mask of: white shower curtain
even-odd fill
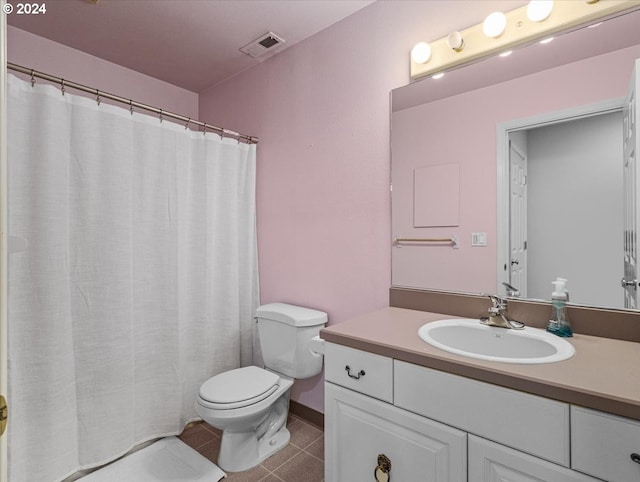
[[[9,256],[9,394],[12,412],[9,427],[9,476],[11,481],[50,482],[63,479],[77,470],[110,461],[144,440],[179,432],[189,420],[197,418],[193,406],[200,384],[211,375],[252,362],[254,314],[258,301],[257,260],[255,224],[255,146],[187,130],[182,126],[67,93],[51,85],[32,85],[10,75],[8,107],[9,171],[9,235],[25,239],[28,247]]]

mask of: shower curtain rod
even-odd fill
[[[30,76],[33,85],[36,78],[59,84],[63,93],[67,87],[91,94],[95,95],[98,102],[103,98],[118,102],[129,106],[132,114],[135,108],[158,114],[160,119],[169,118],[184,122],[187,129],[191,124],[202,128],[204,133],[208,130],[212,131],[223,137],[235,138],[250,144],[257,144],[260,138],[239,133],[203,122],[178,114],[165,111],[162,109],[128,99],[61,78],[21,66],[13,63],[7,62],[7,68]]]

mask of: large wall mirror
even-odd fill
[[[428,78],[391,91],[392,251],[392,286],[463,292],[508,294],[503,282],[513,285],[524,299],[549,299],[556,277],[567,278],[573,304],[617,308],[625,308],[625,292],[621,286],[624,270],[622,108],[635,61],[640,55],[640,11],[635,10],[597,24],[557,36],[552,42],[522,47],[506,57],[495,57],[455,70],[438,79]]]

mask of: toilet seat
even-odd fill
[[[267,398],[279,388],[280,377],[276,374],[255,366],[249,366],[224,372],[209,379],[202,384],[199,392],[200,404],[213,409],[226,410],[245,407],[259,402]]]

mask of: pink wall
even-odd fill
[[[8,25],[7,36],[7,54],[9,62],[66,79],[117,95],[189,117],[198,119],[198,94],[96,57]],[[14,71],[8,73],[16,75]]]
[[[390,279],[389,112],[389,91],[409,82],[408,58],[411,47],[419,41],[436,39],[482,21],[488,11],[513,9],[527,3],[523,0],[457,1],[461,8],[451,9],[452,0],[378,2],[220,85],[200,93],[198,106],[193,103],[195,94],[16,29],[9,28],[8,48],[10,61],[194,117],[223,127],[261,137],[258,152],[258,225],[262,302],[284,301],[326,310],[332,324],[387,305]],[[323,412],[323,377],[295,383],[293,399]]]
[[[200,93],[200,116],[225,127],[261,137],[258,149],[258,232],[262,302],[283,301],[325,310],[332,324],[388,305],[388,291],[390,284],[389,91],[409,82],[408,52],[418,41],[446,36],[453,27],[464,27],[478,22],[498,4],[502,10],[524,2],[466,2],[463,10],[445,15],[441,5],[448,2],[377,2],[301,43],[226,82]],[[291,396],[294,400],[323,412],[323,378],[319,377],[296,382]]]
[[[459,249],[444,247],[405,246],[393,249],[393,285],[461,291],[493,293],[496,288],[496,124],[625,96],[634,60],[640,56],[640,46],[635,46],[516,79],[393,113],[393,174],[394,196],[392,233],[408,236],[434,237],[455,235],[459,240]],[[413,170],[418,167],[446,163],[455,162],[460,164],[460,226],[446,228],[413,228]],[[470,247],[471,232],[487,232],[487,247]]]

